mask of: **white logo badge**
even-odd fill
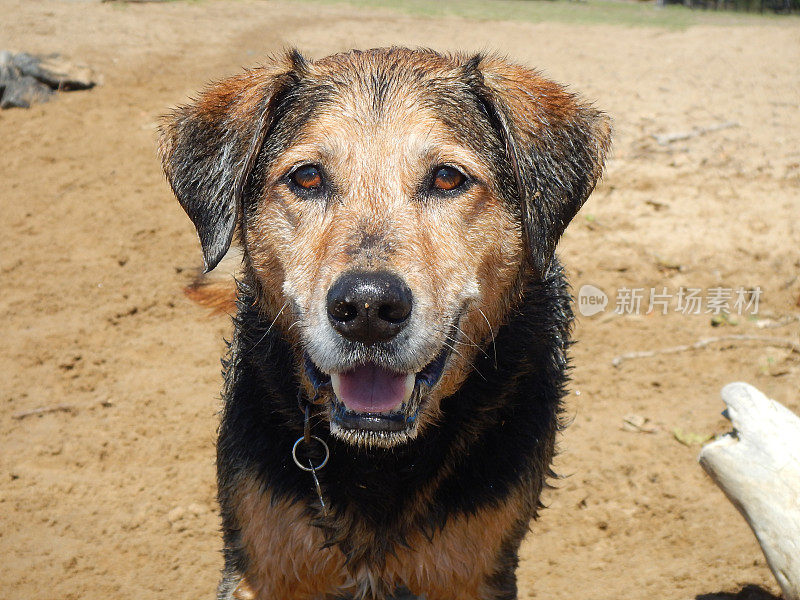
[[[604,311],[608,303],[608,298],[607,294],[595,286],[587,284],[580,287],[578,295],[578,309],[581,315],[588,317],[592,316]]]

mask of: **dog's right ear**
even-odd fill
[[[166,176],[178,200],[196,227],[203,251],[206,272],[212,270],[223,257],[230,246],[236,227],[244,189],[264,140],[272,126],[276,107],[289,89],[299,79],[297,74],[306,63],[300,54],[294,51],[281,59],[212,85],[193,103],[180,107],[164,118],[160,127],[159,153]]]
[[[593,190],[602,173],[605,159],[611,145],[611,123],[609,117],[557,84],[543,78],[538,72],[512,64],[499,57],[477,55],[464,64],[464,72],[504,144],[520,209],[523,233],[528,251],[527,258],[534,271],[543,276],[548,273],[559,238]]]

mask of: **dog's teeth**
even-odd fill
[[[415,373],[407,373],[405,381],[405,397],[404,404],[410,400],[415,389],[416,377]]]
[[[330,376],[333,391],[337,398],[341,399],[340,389],[341,383],[341,376],[337,373],[331,373]]]

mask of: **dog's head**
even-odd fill
[[[166,174],[178,199],[198,230],[207,270],[219,263],[238,229],[248,271],[259,292],[259,303],[298,350],[297,365],[307,387],[314,387],[327,400],[332,433],[352,443],[388,446],[405,441],[439,417],[439,400],[453,392],[470,371],[472,358],[486,347],[518,296],[523,279],[547,275],[559,237],[596,185],[610,141],[608,118],[535,72],[494,57],[445,56],[432,52],[394,48],[339,54],[311,63],[295,53],[212,86],[193,104],[178,109],[163,125],[160,150]]]

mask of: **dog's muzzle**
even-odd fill
[[[428,392],[440,379],[451,348],[446,343],[437,356],[421,370],[416,372],[398,372],[390,368],[382,360],[358,362],[337,372],[324,373],[306,356],[306,372],[313,386],[320,392],[328,391],[331,428],[332,433],[349,441],[368,444],[392,445],[410,437],[416,432],[417,419]],[[395,339],[410,321],[414,302],[412,291],[398,275],[387,271],[349,271],[340,276],[328,290],[326,307],[328,319],[333,329],[351,344],[356,344],[362,348],[383,348],[399,341]]]
[[[307,355],[305,362],[306,372],[313,386],[320,392],[329,390],[331,432],[347,441],[369,445],[390,446],[409,439],[416,433],[417,419],[428,392],[441,378],[451,348],[446,345],[434,360],[417,373],[398,374],[372,363],[361,365],[347,371],[328,375],[319,370]]]

